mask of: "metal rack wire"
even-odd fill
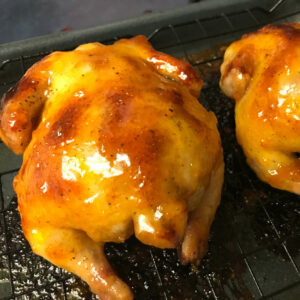
[[[176,252],[172,250],[161,250],[143,245],[133,238],[121,245],[108,244],[105,251],[114,268],[131,287],[138,299],[295,299],[300,293],[300,255],[296,246],[299,241],[300,225],[300,202],[297,196],[273,189],[259,181],[246,164],[243,154],[235,139],[234,126],[233,103],[220,93],[217,87],[219,74],[214,71],[215,77],[207,77],[207,68],[217,69],[223,56],[214,52],[204,58],[196,58],[193,54],[203,50],[201,46],[209,47],[209,41],[223,37],[228,40],[234,39],[235,35],[256,29],[267,23],[282,21],[282,17],[274,19],[273,12],[286,1],[278,0],[268,10],[254,8],[226,14],[222,13],[213,17],[192,20],[188,22],[160,27],[153,31],[148,38],[155,48],[183,57],[202,72],[205,80],[210,82],[201,94],[200,102],[217,114],[224,147],[226,170],[222,203],[219,209],[213,226],[209,252],[197,270],[189,266],[181,266],[178,261]],[[0,151],[0,299],[95,299],[87,287],[80,279],[54,266],[33,254],[22,233],[17,206],[17,201],[12,188],[12,181],[21,163],[21,158],[13,155],[1,141]],[[3,93],[19,79],[32,64],[51,52],[50,48],[48,53],[38,53],[34,55],[18,57],[4,61],[0,65],[0,93]],[[115,37],[101,42],[109,44],[122,37]],[[300,13],[295,10],[292,14],[284,15],[284,19]],[[67,46],[63,50],[69,50]]]

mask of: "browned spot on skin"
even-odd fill
[[[127,121],[130,115],[132,99],[134,98],[134,92],[131,90],[127,89],[123,88],[125,89],[120,89],[116,91],[112,91],[108,92],[107,97],[108,108],[110,116],[108,116],[109,118],[108,122],[110,127],[112,128],[116,126],[118,127],[119,126],[123,123]]]
[[[48,185],[48,193],[56,200],[66,200],[68,195],[71,193],[71,185],[72,187],[72,193],[75,194],[73,189],[79,184],[76,182],[66,182],[61,180],[61,174],[60,170],[56,172],[54,173],[56,174],[49,174],[49,172],[45,171],[44,175],[44,177],[46,172],[48,178],[46,181]],[[58,185],[58,180],[62,181]]]
[[[115,131],[116,132],[101,131],[99,134],[99,141],[103,146],[106,152],[102,154],[110,161],[115,159],[117,153],[125,153],[129,156],[131,160],[131,164],[141,165],[142,164],[148,165],[149,161],[153,161],[159,154],[164,137],[158,132],[154,130],[146,130],[137,128],[136,130],[124,130],[121,128],[119,132]]]
[[[159,177],[159,158],[166,142],[166,137],[154,129],[134,128],[129,129],[124,127],[107,128],[99,132],[99,149],[104,148],[105,152],[101,154],[107,158],[112,164],[115,160],[118,153],[125,153],[128,157],[130,161],[130,167],[123,165],[124,176],[130,180],[132,185],[142,194],[145,200],[142,205],[147,205],[147,201],[151,202],[155,201],[159,201],[159,197],[156,197],[154,191],[159,189],[152,188],[156,185],[161,186],[156,182]],[[143,183],[142,187],[138,186]]]
[[[11,99],[16,97],[23,92],[29,89],[33,89],[34,90],[38,86],[39,82],[34,80],[30,77],[28,76],[24,76],[21,80],[16,83],[12,88],[10,88],[6,94],[4,94],[1,100],[0,109],[2,109],[7,102]]]
[[[165,227],[163,232],[160,232],[156,233],[158,238],[169,241],[173,246],[175,248],[178,243],[179,243],[181,239],[178,235],[174,228],[174,225],[169,224],[169,226]]]
[[[130,170],[133,177],[140,172],[140,174],[137,179],[132,181],[133,186],[137,188],[145,201],[141,205],[153,204],[157,203],[161,200],[158,195],[160,194],[160,190],[161,183],[157,181],[160,176],[159,159],[166,143],[166,138],[162,134],[158,132],[153,130],[148,130],[150,131],[143,132],[133,140],[128,146],[128,152],[132,161],[132,167]],[[140,187],[140,183],[144,183],[142,187]]]
[[[144,66],[142,64],[142,59],[140,63],[139,60],[136,58],[131,57],[133,56],[123,56],[122,59],[123,59],[127,62],[128,62],[130,66],[136,69],[136,71],[140,71]]]
[[[172,96],[172,101],[176,104],[182,106],[184,104],[182,95],[179,93],[175,91],[171,91],[173,98]]]
[[[127,145],[130,147],[131,152],[137,152],[138,154],[138,161],[137,161],[139,165],[145,164],[147,166],[151,166],[151,162],[159,157],[160,152],[162,149],[164,137],[158,132],[155,130],[150,130],[152,129],[142,132],[134,138],[131,145]]]
[[[53,244],[55,245],[48,245],[48,247],[46,247],[45,252],[47,256],[47,258],[53,261],[63,261],[70,260],[75,254],[68,250],[64,248],[59,245]]]
[[[75,124],[79,124],[78,118],[82,114],[83,106],[77,102],[73,104],[66,107],[60,111],[60,115],[57,117],[57,121],[52,125],[48,134],[45,138],[46,142],[50,145],[58,145],[63,142],[75,136],[77,128]]]
[[[22,134],[22,131],[26,130],[30,124],[30,119],[28,114],[25,110],[19,109],[21,110],[16,111],[14,115],[8,115],[5,119],[8,124],[6,124],[8,128],[7,127],[7,131],[11,132],[18,133]]]
[[[21,169],[18,176],[22,179],[22,178],[26,173],[31,174],[32,181],[34,181],[36,188],[32,190],[32,197],[28,197],[33,199],[38,198],[42,196],[59,202],[66,201],[69,197],[71,200],[74,195],[78,195],[82,194],[84,190],[80,182],[76,181],[67,181],[62,178],[62,158],[58,153],[58,157],[57,155],[51,156],[54,152],[50,147],[43,143],[44,144],[37,144],[35,150],[31,152],[30,156],[26,162],[30,161],[34,161],[34,164],[24,164]],[[46,183],[48,185],[45,193],[41,187]]]
[[[292,40],[296,38],[300,38],[300,27],[298,23],[298,28],[296,28],[290,24],[277,24],[279,25],[274,25],[274,27],[280,29],[288,39]]]
[[[162,98],[161,100],[166,100],[176,105],[181,106],[184,104],[182,94],[178,92],[175,90],[158,88],[154,91],[159,94]]]

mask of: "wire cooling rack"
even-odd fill
[[[186,59],[201,72],[206,83],[199,100],[205,106],[217,114],[223,144],[226,168],[222,202],[218,211],[212,228],[209,251],[197,269],[190,266],[180,266],[175,250],[161,250],[141,244],[133,237],[123,244],[107,244],[105,250],[109,260],[117,272],[131,287],[137,299],[300,299],[300,255],[299,251],[300,239],[300,200],[298,196],[274,189],[259,181],[247,165],[242,152],[235,139],[234,104],[221,93],[218,87],[219,74],[218,70],[224,50],[221,46],[205,52],[201,55],[195,54],[214,45],[220,37],[223,41],[230,41],[240,37],[241,33],[254,30],[268,23],[279,22],[298,19],[300,10],[277,17],[276,13],[282,4],[289,1],[280,0],[274,2],[270,9],[254,8],[216,15],[212,17],[192,20],[188,22],[159,27],[147,37],[155,48]],[[22,162],[22,157],[13,155],[1,141],[0,144],[0,300],[13,299],[97,299],[90,292],[86,284],[77,277],[52,265],[42,258],[33,254],[21,230],[19,214],[17,210],[17,199],[12,187],[12,182]],[[0,94],[6,92],[8,88],[15,84],[29,67],[52,50],[38,54],[18,57],[3,61],[0,65]],[[121,37],[100,41],[108,45]],[[67,45],[62,50],[70,50]]]

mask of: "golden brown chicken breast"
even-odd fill
[[[16,153],[24,153],[23,164],[14,182],[25,235],[32,247],[33,251],[59,266],[78,275],[88,283],[93,291],[103,299],[128,299],[132,297],[130,289],[113,272],[103,253],[103,243],[108,242],[122,242],[134,233],[139,240],[146,244],[162,248],[178,248],[183,263],[196,262],[205,254],[210,226],[219,203],[223,179],[223,159],[221,145],[214,114],[205,110],[197,101],[203,83],[189,64],[155,51],[142,35],[129,40],[123,39],[110,46],[94,43],[83,45],[73,51],[53,53],[29,69],[21,80],[2,100],[1,121],[1,138]]]
[[[235,99],[236,103],[235,109],[236,129],[237,138],[245,153],[248,163],[260,178],[274,187],[292,192],[300,195],[300,160],[299,156],[300,148],[300,24],[295,23],[291,24],[269,25],[257,32],[245,35],[241,40],[233,43],[227,48],[221,70],[222,75],[220,85],[225,94]]]

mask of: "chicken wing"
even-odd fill
[[[206,251],[209,229],[220,200],[224,167],[221,143],[214,114],[205,110],[197,100],[203,83],[189,64],[154,50],[143,35],[128,40],[123,39],[110,46],[94,43],[83,45],[70,52],[54,52],[30,68],[21,80],[2,100],[0,135],[5,143],[16,153],[24,153],[22,166],[14,181],[24,233],[34,252],[84,279],[101,299],[131,299],[131,290],[115,274],[103,254],[103,245],[107,242],[123,242],[133,234],[143,243],[161,248],[177,248],[183,263],[199,261]]]
[[[300,147],[300,24],[294,23],[292,24],[269,25],[254,33],[247,34],[240,40],[233,43],[227,48],[221,70],[222,75],[220,85],[224,93],[236,101],[235,111],[236,129],[237,138],[244,151],[248,163],[258,176],[262,180],[277,188],[300,194],[300,161],[299,157]]]

